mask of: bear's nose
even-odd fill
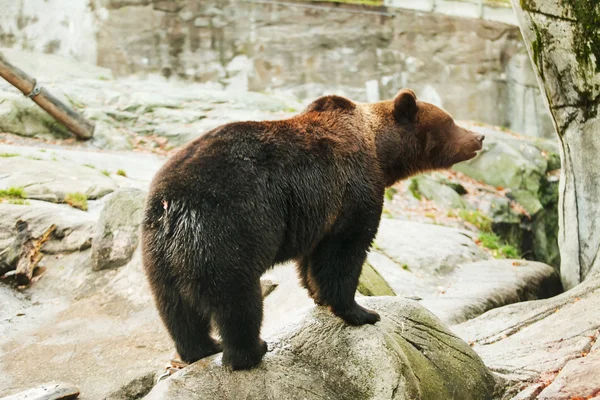
[[[484,141],[485,137],[484,135],[477,135],[476,138],[477,141],[481,143]]]

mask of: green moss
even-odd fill
[[[503,243],[499,237],[493,233],[484,233],[479,234],[479,239],[482,246],[492,251],[493,256],[496,258],[520,258],[520,254],[516,247],[512,246],[513,245]]]
[[[519,258],[521,257],[518,251],[514,246],[510,245],[505,245],[501,247],[500,246],[499,252],[504,258],[508,258],[512,259],[515,258]]]
[[[87,197],[86,195],[82,193],[77,192],[75,193],[70,193],[66,195],[65,196],[64,201],[72,207],[80,209],[86,212],[88,208]]]
[[[0,157],[7,158],[19,156],[21,154],[13,153],[0,153]]]
[[[394,195],[398,192],[397,191],[395,188],[391,187],[385,190],[385,198],[390,201],[393,200]]]
[[[385,280],[372,265],[367,262],[363,266],[357,289],[360,293],[366,296],[396,296],[393,290]]]
[[[465,210],[459,210],[458,216],[463,220],[473,225],[479,229],[484,232],[491,232],[491,228],[492,220],[487,216],[482,213],[478,210],[471,211]]]
[[[556,170],[561,168],[561,164],[560,155],[552,152],[553,153],[549,153],[546,155],[547,165],[547,171],[549,171]]]
[[[600,3],[596,0],[562,0],[562,4],[568,7],[572,15],[578,22],[574,24],[573,45],[575,54],[577,59],[581,65],[593,67],[596,73],[600,72]],[[592,54],[595,60],[592,60]]]
[[[103,170],[100,172],[106,176],[110,176],[110,172],[107,170]]]
[[[393,218],[393,214],[387,209],[384,208],[382,212],[382,216],[386,218]]]
[[[410,271],[410,269],[408,265],[407,264],[403,264],[401,267],[403,270]]]
[[[127,177],[126,172],[122,169],[118,169],[116,172],[116,174],[120,176]]]
[[[30,202],[23,199],[9,199],[8,202],[9,204],[24,205],[28,205],[32,204]]]
[[[83,165],[89,168],[95,169],[96,168],[95,165],[89,164],[85,164]]]
[[[27,198],[27,196],[23,188],[19,187],[10,187],[7,189],[0,189],[0,199],[7,199],[5,200],[14,199],[23,199]]]
[[[411,193],[417,200],[421,200],[422,198],[422,196],[419,190],[418,184],[418,180],[416,178],[412,178],[408,189]]]
[[[538,70],[538,72],[542,81],[545,81],[543,66],[543,43],[542,32],[538,26],[532,21],[531,25],[537,38],[532,42],[532,49],[533,59],[534,63]]]

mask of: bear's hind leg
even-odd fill
[[[315,304],[320,306],[324,305],[320,300],[317,295],[317,293],[314,287],[314,283],[311,282],[309,275],[310,261],[306,259],[302,259],[297,262],[297,269],[300,280],[301,286],[307,289],[309,296],[314,300]]]
[[[158,309],[161,316],[175,344],[176,349],[182,361],[186,363],[191,363],[222,351],[221,345],[210,336],[210,315],[200,310],[184,299],[174,285],[155,285],[154,292]]]
[[[374,311],[369,310],[356,303],[355,296],[362,267],[371,238],[367,238],[362,235],[351,236],[347,235],[334,235],[326,238],[321,242],[309,257],[309,269],[310,279],[316,284],[318,301],[329,306],[333,313],[344,320],[349,324],[356,325],[373,324],[380,320],[380,316]]]
[[[267,344],[260,337],[260,332],[263,314],[262,296],[259,277],[250,281],[237,279],[217,288],[218,292],[213,298],[213,314],[223,342],[223,364],[231,366],[234,370],[249,369],[257,365],[267,351]]]

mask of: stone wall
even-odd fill
[[[178,77],[238,89],[285,92],[306,100],[328,93],[338,93],[363,102],[392,97],[400,87],[412,87],[421,98],[444,107],[458,119],[475,120],[506,127],[528,135],[554,137],[554,130],[543,102],[517,27],[502,23],[387,7],[369,7],[322,3],[286,4],[255,0],[164,1],[156,0],[92,0],[82,19],[94,21],[84,31],[94,30],[89,48],[74,50],[81,39],[74,24],[69,34],[56,32],[65,39],[52,47],[44,44],[45,36],[25,36],[5,17],[0,23],[0,45],[25,46],[24,39],[35,49],[63,53],[110,68],[118,75],[158,73],[168,77]],[[49,15],[38,15],[31,8],[13,6],[7,8],[23,20],[24,32],[35,31]],[[55,6],[58,11],[68,3],[57,0],[31,0]]]

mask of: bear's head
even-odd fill
[[[473,158],[482,147],[484,136],[473,132],[461,127],[456,124],[450,114],[440,108],[428,103],[417,100],[415,93],[408,89],[402,89],[393,100],[373,104],[372,110],[377,117],[376,140],[378,155],[389,181],[396,181],[417,173],[432,170],[449,168],[455,164]],[[381,123],[382,117],[386,123]]]

